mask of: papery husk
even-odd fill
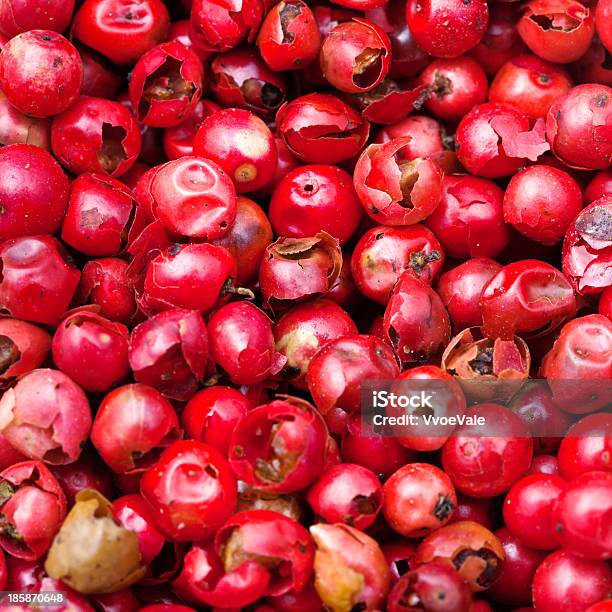
[[[49,551],[45,564],[45,570],[50,577],[61,580],[78,592],[85,594],[111,593],[124,589],[137,582],[145,575],[146,569],[142,564],[136,533],[117,525],[112,516],[110,502],[95,490],[82,490],[76,496],[76,503],[68,514]]]

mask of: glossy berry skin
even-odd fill
[[[383,497],[383,489],[375,473],[357,464],[343,463],[325,470],[308,491],[307,501],[314,513],[328,523],[344,523],[361,530],[368,528],[375,520],[381,508]]]
[[[547,380],[552,391],[555,402],[563,409],[573,414],[582,414],[596,410],[607,404],[606,393],[601,393],[603,382],[612,375],[612,361],[610,351],[612,344],[612,324],[608,318],[602,315],[594,314],[572,320],[565,324],[552,348],[543,359],[540,372]]]
[[[605,0],[596,6],[596,16],[595,14],[597,32],[607,50],[612,49],[612,37],[606,25],[609,21],[610,17],[612,14],[612,9],[609,0]]]
[[[96,314],[83,311],[75,313],[64,319],[57,329],[53,338],[52,349],[53,359],[58,368],[69,376],[86,391],[97,392],[105,391],[128,375],[129,369],[127,353],[129,336],[127,328],[120,323],[114,323]]]
[[[162,165],[153,175],[149,188],[149,193],[152,200],[152,210],[155,217],[159,218],[165,227],[172,232],[193,238],[204,238],[210,240],[218,240],[227,234],[236,217],[236,191],[230,177],[219,165],[210,159],[204,159],[194,156],[185,156]]]
[[[402,612],[406,610],[412,610],[421,609],[433,612],[449,610],[462,610],[473,609],[472,602],[472,594],[469,587],[451,565],[441,562],[434,561],[420,566],[402,576],[390,592],[386,608],[390,612]]]
[[[46,117],[56,115],[70,107],[79,96],[83,75],[83,70],[80,55],[72,44],[60,34],[49,30],[33,30],[16,36],[5,45],[0,56],[0,87],[13,106],[23,113],[37,117]]]
[[[32,5],[26,0],[10,0],[3,4],[0,10],[0,31],[6,38],[11,38],[22,32],[34,30],[52,30],[56,32],[63,32],[70,22],[74,9],[74,0],[44,0],[38,3],[36,10],[32,10]]]
[[[166,37],[169,26],[169,17],[167,9],[162,0],[147,0],[143,2],[136,0],[86,0],[74,16],[73,33],[76,39],[99,52],[118,65],[133,64],[147,51]]]
[[[450,563],[468,584],[473,592],[477,592],[487,589],[497,579],[501,572],[505,556],[501,542],[493,533],[484,527],[472,521],[460,521],[440,528],[428,535],[419,545],[411,565],[417,567],[435,560]]]
[[[68,201],[68,179],[61,168],[48,152],[38,147],[27,144],[15,144],[0,148],[0,195],[3,211],[0,221],[0,240],[38,234],[53,234],[58,228],[64,215]]]
[[[52,465],[59,465],[76,461],[88,436],[91,425],[91,411],[86,395],[70,378],[60,371],[48,369],[37,369],[27,374],[13,387],[5,392],[0,401],[0,434],[17,450],[30,459],[39,460]]]
[[[606,169],[612,160],[612,140],[607,126],[612,110],[612,89],[604,85],[596,84],[585,84],[574,87],[564,96],[556,100],[549,109],[546,121],[546,135],[552,151],[564,164],[572,168],[591,170]]]
[[[277,130],[291,153],[307,163],[320,164],[333,164],[353,157],[360,151],[368,139],[369,131],[369,123],[361,117],[359,113],[339,98],[328,94],[313,93],[295,99],[280,108],[276,117]],[[335,137],[337,133],[347,134],[342,138]]]
[[[72,264],[59,242],[50,236],[34,236],[8,240],[0,245],[0,262],[2,266],[2,278],[0,282],[0,306],[4,313],[19,319],[51,325],[55,325],[68,308],[79,281],[80,273]]]
[[[435,365],[426,365],[408,369],[401,373],[399,377],[391,384],[390,391],[399,395],[409,395],[423,391],[434,391],[431,405],[427,409],[428,413],[438,418],[447,417],[457,417],[463,415],[466,409],[466,400],[461,387],[455,378],[449,373]],[[389,427],[387,433],[391,432],[403,446],[412,450],[424,452],[436,451],[442,447],[453,432],[454,425],[439,424],[435,430],[430,429],[422,420],[416,424],[407,426],[401,425]],[[395,415],[399,414],[416,415],[421,414],[421,408],[410,407],[397,409],[393,406],[387,406],[386,415]]]
[[[434,466],[426,463],[411,463],[397,470],[385,483],[384,489],[383,513],[388,524],[397,532],[406,537],[413,538],[423,537],[442,526],[448,521],[456,506],[457,500],[453,484],[446,474]]]
[[[200,314],[195,311],[177,310],[162,311],[136,326],[132,331],[129,346],[129,362],[136,380],[150,385],[161,391],[165,396],[182,401],[189,399],[197,389],[198,383],[204,376],[209,354],[209,340],[206,326]]]
[[[354,183],[357,194],[369,216],[377,222],[386,225],[409,225],[419,222],[431,215],[439,203],[442,196],[442,183],[443,173],[439,166],[430,159],[416,158],[410,161],[401,159],[401,151],[410,141],[410,137],[402,136],[383,144],[373,144],[368,146],[358,159],[354,173]]]
[[[545,140],[542,122],[536,123],[531,131],[529,118],[517,109],[504,104],[485,103],[475,107],[462,118],[457,128],[455,142],[458,159],[469,173],[488,178],[497,178],[514,174],[528,159],[534,161],[549,148]]]
[[[53,474],[56,478],[65,494],[69,504],[74,504],[76,495],[80,491],[86,489],[95,489],[108,498],[112,497],[114,493],[114,486],[111,473],[106,467],[104,463],[98,458],[96,454],[90,451],[84,451],[76,462],[70,464],[50,466],[50,468]]]
[[[431,284],[441,270],[444,263],[444,252],[432,232],[423,226],[418,225],[399,227],[377,226],[364,233],[355,247],[351,260],[351,268],[352,276],[360,291],[368,298],[384,306],[388,302],[395,285],[404,271],[408,271],[427,284]]]
[[[157,46],[150,50],[139,59],[131,74],[129,90],[131,104],[139,121],[145,125],[153,127],[168,128],[179,124],[192,113],[202,94],[204,78],[204,69],[201,61],[195,51],[177,41],[171,41]]]
[[[144,473],[156,461],[161,451],[180,437],[178,419],[175,411],[170,403],[157,391],[148,385],[140,384],[130,384],[117,388],[105,396],[96,415],[91,432],[91,439],[97,451],[104,461],[114,472],[122,474]]]
[[[29,144],[45,150],[50,150],[50,118],[35,118],[22,113],[12,106],[4,94],[0,94],[0,143],[4,146],[14,144]]]
[[[576,300],[570,284],[560,271],[545,262],[534,260],[520,260],[504,266],[487,284],[482,293],[480,303],[483,320],[483,331],[487,337],[509,339],[516,333],[535,332],[543,328],[554,329],[576,313]]]
[[[314,16],[309,6],[301,0],[283,0],[271,8],[265,17],[257,38],[257,46],[264,61],[273,71],[293,70],[305,67],[314,61],[318,54],[321,42],[319,30]]]
[[[583,209],[570,224],[563,243],[562,260],[562,270],[576,291],[580,294],[598,294],[612,283],[612,275],[610,268],[612,239],[605,229],[601,232],[599,228],[605,228],[607,221],[612,213],[612,194],[607,194],[593,202]]]
[[[210,311],[220,300],[227,285],[231,285],[236,276],[236,264],[234,259],[226,248],[208,244],[189,244],[171,246],[150,261],[145,278],[143,299],[146,306],[154,310],[164,310],[170,308],[182,308],[190,310]],[[202,292],[197,288],[205,285],[208,291]]]
[[[454,329],[458,331],[469,327],[482,325],[482,317],[479,304],[482,291],[491,278],[501,269],[502,265],[492,259],[484,257],[475,257],[451,269],[440,276],[436,289],[450,316]]]
[[[449,316],[438,294],[427,284],[413,276],[410,272],[406,270],[397,282],[385,310],[383,324],[385,333],[395,350],[401,363],[405,365],[426,363],[436,358],[448,343],[451,333]]]
[[[204,119],[215,112],[222,109],[219,105],[209,100],[204,100],[200,99],[195,105],[187,118],[177,125],[171,127],[164,130],[163,141],[163,147],[167,158],[171,161],[187,156],[193,156],[193,142],[196,134]]]
[[[435,157],[444,151],[442,127],[438,121],[428,116],[413,114],[391,125],[383,127],[375,136],[374,143],[383,144],[398,137],[409,136],[410,140],[396,153],[399,159],[410,161],[419,158]]]
[[[116,522],[125,528],[137,534],[142,563],[149,566],[147,574],[141,584],[150,585],[165,582],[178,572],[181,556],[180,544],[171,544],[155,523],[155,518],[148,505],[142,497],[136,494],[119,497],[113,501],[112,512]],[[162,571],[156,571],[159,565]]]
[[[489,92],[489,98],[490,102],[508,104],[515,107],[533,119],[545,118],[548,110],[556,99],[566,94],[572,86],[572,81],[568,73],[562,67],[548,62],[537,56],[525,54],[514,57],[500,68],[492,82]]]
[[[259,490],[274,493],[292,493],[308,487],[323,471],[328,436],[324,421],[317,411],[306,401],[289,396],[281,396],[284,398],[257,407],[249,412],[236,426],[231,437],[229,461],[237,477],[243,481]]]
[[[342,264],[342,254],[338,240],[323,231],[314,236],[305,238],[280,238],[267,247],[259,269],[259,285],[265,303],[272,309],[280,309],[301,301],[327,293],[335,284],[339,276]]]
[[[560,474],[568,480],[572,480],[587,472],[594,471],[612,471],[612,418],[607,414],[594,414],[583,417],[568,430],[560,445],[558,455]]]
[[[118,178],[132,167],[140,153],[141,139],[139,128],[132,114],[120,103],[93,97],[81,96],[69,109],[54,119],[52,126],[52,147],[54,155],[66,168],[75,174],[80,174],[84,172],[106,173]]]
[[[236,503],[236,480],[226,459],[214,448],[201,442],[191,441],[176,441],[163,451],[158,462],[145,472],[140,483],[141,494],[154,510],[156,523],[167,535],[180,542],[197,540],[209,538],[218,530],[232,512]]]
[[[553,519],[552,510],[556,501],[566,488],[567,484],[561,477],[552,475],[537,474],[523,477],[512,487],[506,496],[503,508],[504,521],[507,527],[528,547],[539,550],[549,550],[557,547],[558,543],[555,532],[555,523]]]
[[[319,350],[328,343],[339,338],[350,335],[357,334],[357,327],[349,315],[340,306],[328,299],[318,299],[302,304],[298,304],[283,314],[275,323],[273,328],[276,350],[287,359],[281,374],[285,378],[296,388],[306,389],[306,375],[312,360]]]
[[[585,204],[589,204],[596,200],[597,200],[608,194],[612,194],[612,170],[608,169],[609,170],[603,170],[597,173],[591,180],[586,187],[583,195]]]
[[[216,56],[210,64],[210,88],[216,99],[226,107],[235,108],[243,108],[263,117],[267,117],[274,114],[287,98],[287,86],[283,75],[270,69],[254,49],[245,47],[231,50]]]
[[[531,463],[533,444],[527,429],[519,417],[504,407],[496,404],[488,403],[476,405],[467,411],[468,416],[485,416],[487,436],[481,436],[482,429],[477,425],[464,425],[459,427],[442,449],[442,463],[444,470],[450,477],[457,490],[472,497],[483,498],[496,496],[508,490],[527,470]]]
[[[263,311],[247,301],[237,301],[225,305],[215,311],[208,323],[210,338],[210,350],[212,360],[226,372],[234,384],[242,385],[252,385],[262,382],[272,374],[276,374],[283,366],[285,359],[275,351],[271,321]]]
[[[194,0],[191,9],[191,25],[190,36],[196,45],[208,51],[222,52],[233,48],[246,39],[251,43],[261,23],[263,6],[261,0],[225,0],[219,3],[208,0]]]
[[[323,75],[334,88],[347,93],[359,93],[371,90],[379,84],[387,75],[390,67],[391,53],[390,42],[385,32],[377,25],[365,19],[353,18],[352,20],[337,24],[325,38],[320,51],[320,64]]]
[[[14,465],[0,472],[0,485],[4,493],[0,505],[0,519],[4,525],[0,539],[0,545],[9,556],[28,561],[34,561],[46,554],[66,514],[66,498],[57,480],[45,465],[38,461],[25,461]]]
[[[266,214],[256,202],[244,196],[237,196],[237,204],[236,217],[227,234],[223,237],[214,241],[214,244],[225,248],[232,254],[235,259],[238,269],[236,279],[237,284],[241,286],[252,284],[256,279],[266,249],[273,241],[272,228]]]
[[[81,303],[90,302],[100,308],[99,314],[113,321],[128,323],[136,312],[136,305],[134,291],[129,285],[127,277],[127,262],[118,258],[93,259],[86,263],[82,271],[81,280],[76,292],[76,299]]]
[[[608,534],[609,516],[612,506],[612,474],[608,472],[587,472],[572,481],[558,498],[553,508],[552,517],[558,542],[567,550],[580,557],[592,560],[603,560],[612,558],[612,539]]]
[[[536,610],[544,612],[553,612],[565,608],[575,610],[586,610],[590,606],[608,597],[612,584],[612,572],[607,564],[603,561],[591,561],[578,558],[565,549],[561,549],[548,556],[536,571],[533,581],[533,602]]]
[[[432,89],[423,106],[437,118],[449,121],[458,121],[470,110],[476,105],[484,102],[487,98],[488,84],[486,74],[480,65],[472,58],[465,56],[455,58],[434,60],[419,75],[418,82]]]
[[[379,546],[375,540],[361,531],[346,525],[330,525],[319,523],[310,527],[310,532],[314,540],[316,548],[314,567],[315,577],[314,582],[316,591],[326,607],[333,609],[350,609],[357,606],[373,610],[382,609],[390,586],[390,574],[387,562]]]
[[[608,287],[601,294],[598,307],[599,313],[608,317],[612,322],[612,288]]]
[[[577,60],[586,52],[590,45],[595,29],[594,19],[591,10],[576,0],[532,0],[525,5],[523,15],[517,24],[517,31],[527,46],[537,55],[545,60],[556,63],[567,63]]]
[[[229,519],[215,536],[215,548],[224,565],[228,582],[240,585],[240,578],[251,569],[251,573],[267,574],[265,593],[272,596],[280,596],[293,590],[297,592],[302,591],[312,575],[314,547],[308,531],[296,521],[276,512],[264,510],[241,511]],[[284,568],[282,573],[273,571],[280,567]]]
[[[493,532],[503,546],[505,557],[501,573],[498,579],[487,591],[487,596],[495,602],[515,606],[527,606],[531,604],[531,584],[536,570],[545,557],[546,553],[529,548],[505,526]]]
[[[198,392],[190,399],[181,415],[181,421],[187,437],[206,443],[216,448],[224,454],[228,454],[232,432],[240,420],[245,417],[247,413],[252,406],[250,401],[240,392],[230,387],[220,386],[211,386]]]
[[[358,412],[360,405],[360,384],[365,379],[393,379],[400,373],[395,356],[388,345],[373,336],[354,334],[330,342],[319,351],[311,361],[306,377],[309,390],[319,411],[324,415],[335,406],[349,412]],[[333,374],[341,370],[344,374],[341,379]]]
[[[309,165],[297,167],[281,178],[273,191],[269,209],[269,214],[273,229],[278,235],[293,238],[304,238],[313,235],[322,230],[339,239],[341,246],[346,243],[358,227],[363,211],[354,189],[350,175],[339,167],[328,165]]]
[[[61,233],[63,241],[84,254],[96,257],[117,255],[124,251],[146,225],[146,214],[134,198],[131,191],[119,181],[105,175],[84,173],[74,180],[71,186],[70,195]]]
[[[523,235],[532,240],[546,244],[554,244],[563,239],[570,225],[582,208],[582,195],[580,187],[574,178],[566,172],[551,166],[541,165],[532,165],[513,176],[504,194],[504,219]]]
[[[503,191],[494,183],[486,179],[465,175],[452,175],[444,177],[442,184],[442,196],[439,204],[424,222],[433,231],[448,256],[457,259],[464,259],[470,257],[496,257],[503,250],[510,240],[510,232],[503,219]]]
[[[490,16],[486,32],[480,42],[467,53],[472,57],[483,67],[487,75],[493,75],[508,61],[520,53],[524,53],[527,49],[516,31],[516,23],[520,15],[515,5],[498,3],[489,6]]]
[[[264,122],[251,112],[241,109],[225,109],[212,114],[204,120],[194,139],[194,155],[202,157],[206,157],[219,165],[227,174],[234,184],[238,193],[244,193],[254,191],[264,186],[273,177],[277,162],[277,152],[275,142],[271,132]]]
[[[24,321],[4,317],[0,319],[0,388],[7,386],[16,378],[40,366],[48,354],[51,344],[51,339],[48,333],[36,326]]]
[[[409,0],[406,6],[406,20],[417,44],[425,51],[435,57],[456,57],[463,54],[480,42],[486,30],[488,21],[488,11],[486,1],[476,0],[466,4],[457,0]]]

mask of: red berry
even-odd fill
[[[252,406],[250,401],[241,393],[233,388],[222,386],[212,386],[199,391],[190,399],[182,413],[181,420],[183,426],[188,437],[198,441],[204,442],[216,448],[226,455],[229,451],[231,436],[235,427],[246,415]]]
[[[557,98],[566,94],[572,86],[572,82],[566,71],[560,66],[547,62],[536,56],[524,54],[514,57],[500,68],[491,84],[489,95],[489,101],[496,103],[504,103],[514,106],[533,119],[545,118],[548,110]]]
[[[140,122],[148,126],[167,128],[177,125],[190,116],[201,97],[204,79],[204,69],[198,55],[190,48],[176,41],[171,41],[157,46],[145,53],[138,61],[131,74],[129,89],[131,105]]]
[[[612,536],[609,532],[609,518],[612,511],[612,472],[588,472],[574,479],[560,495],[554,505],[552,515],[556,537],[561,545],[572,553],[580,557],[593,560],[612,559]]]
[[[0,148],[0,198],[2,202],[2,214],[0,218],[0,240],[38,234],[53,234],[58,228],[64,215],[68,199],[68,180],[61,168],[47,152],[37,147],[26,144],[17,144]]]
[[[475,497],[492,497],[505,492],[527,471],[531,462],[533,444],[527,429],[519,418],[505,407],[495,404],[479,404],[466,412],[468,416],[485,418],[485,425],[467,424],[459,427],[442,449],[442,465],[459,492]],[[486,431],[486,436],[481,435]]]
[[[293,238],[303,238],[311,236],[320,231],[324,231],[339,239],[341,245],[346,244],[357,228],[362,216],[362,208],[349,174],[340,168],[328,165],[311,165],[295,168],[281,178],[273,191],[269,209],[269,214],[273,229],[278,235]]]
[[[296,69],[304,67],[313,62],[319,52],[321,41],[319,32],[315,18],[309,6],[301,0],[282,0],[269,11],[263,22],[257,38],[257,46],[262,57],[271,70],[278,71]]]
[[[194,155],[208,158],[217,163],[226,173],[235,186],[238,193],[252,192],[265,186],[275,173],[277,161],[277,152],[275,142],[271,132],[262,120],[251,112],[240,109],[225,109],[212,114],[203,121],[194,139]]]
[[[458,0],[409,0],[406,7],[406,20],[417,44],[425,51],[436,57],[456,57],[463,54],[480,42],[486,30],[488,21],[488,14],[487,3],[483,0],[474,0],[468,3]]]
[[[578,183],[566,172],[550,166],[540,165],[532,165],[513,176],[506,190],[503,201],[504,219],[529,239],[546,244],[554,244],[562,240],[571,224],[582,208],[582,195]]]
[[[328,434],[323,420],[317,411],[306,401],[288,396],[258,407],[250,411],[235,427],[231,439],[229,458],[231,466],[239,479],[263,491],[275,493],[290,493],[298,491],[310,485],[323,471]]]
[[[37,117],[46,117],[58,114],[70,107],[79,95],[83,78],[83,70],[81,58],[75,47],[60,34],[49,30],[32,30],[16,36],[5,45],[0,56],[0,87],[12,105],[23,113]]]
[[[82,96],[69,109],[54,119],[52,126],[52,145],[53,153],[66,168],[77,175],[84,172],[107,173],[117,178],[129,170],[136,161],[141,149],[141,137],[136,121],[130,112],[120,103],[93,97]]]
[[[9,0],[0,7],[0,32],[10,38],[22,32],[42,29],[63,32],[69,24],[74,8],[74,0],[40,0],[33,3],[29,0]]]
[[[80,273],[72,264],[60,243],[49,235],[10,239],[0,245],[0,261],[2,272],[0,280],[0,306],[4,314],[30,321],[52,325],[56,325],[68,307],[78,284]]]
[[[525,5],[523,15],[517,24],[517,30],[524,42],[535,54],[548,61],[558,63],[567,63],[578,59],[585,53],[591,42],[595,28],[593,16],[588,8],[576,0],[532,0]]]
[[[166,37],[169,25],[169,17],[167,9],[162,0],[86,0],[74,16],[73,33],[77,40],[101,53],[115,63],[122,65],[135,63],[144,53]]]
[[[543,612],[555,612],[565,608],[573,610],[585,610],[595,603],[609,596],[612,585],[612,571],[604,561],[598,561],[584,560],[574,556],[568,551],[561,549],[548,556],[536,571],[533,581],[533,602],[536,610]]]
[[[15,449],[32,459],[43,461],[52,465],[64,464],[76,461],[88,436],[91,425],[91,412],[88,400],[83,391],[70,378],[60,371],[48,369],[37,369],[29,373],[19,380],[16,386],[6,391],[0,400],[0,432]]]
[[[205,373],[209,354],[209,341],[207,328],[199,312],[177,310],[164,311],[137,325],[132,331],[129,346],[129,364],[137,381],[151,385],[168,397],[185,401],[193,395]]]
[[[278,373],[284,364],[285,358],[275,351],[272,322],[264,312],[249,302],[239,301],[224,305],[213,314],[208,324],[210,339],[210,350],[212,360],[225,371],[233,382],[240,385],[253,385],[264,381],[272,374]]]
[[[142,207],[138,205],[130,190],[119,181],[105,175],[84,173],[80,175],[71,185],[70,197],[62,226],[62,239],[68,244],[86,255],[98,257],[116,255],[124,251],[145,226],[147,216]]]
[[[383,490],[377,476],[371,471],[361,466],[348,463],[342,463],[325,470],[309,490],[307,500],[315,515],[330,523],[344,523],[359,529],[363,530],[372,525],[381,508],[383,497]]]
[[[96,314],[83,311],[75,313],[64,319],[57,329],[53,338],[52,352],[55,365],[87,391],[98,392],[105,391],[128,375],[129,371],[128,354],[128,330],[123,324],[112,322]]]
[[[510,531],[528,547],[540,550],[546,550],[556,548],[558,544],[555,532],[555,522],[553,518],[553,507],[556,501],[566,488],[567,483],[559,476],[540,474],[535,474],[523,478],[514,484],[506,496],[503,508],[504,521]]]
[[[176,441],[163,451],[158,462],[145,472],[141,481],[141,494],[154,510],[156,524],[168,535],[178,542],[208,539],[223,525],[234,509],[237,497],[236,480],[226,459],[214,448],[203,443],[195,441]]]
[[[387,522],[394,530],[407,537],[422,537],[436,530],[447,522],[455,509],[457,501],[455,491],[450,479],[437,467],[424,463],[412,463],[403,467],[392,475],[385,483],[383,491],[384,495],[383,513]]]

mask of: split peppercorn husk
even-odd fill
[[[119,526],[112,517],[111,504],[104,496],[93,490],[83,490],[76,495],[76,502],[55,538],[47,556],[45,567],[47,574],[53,578],[61,580],[78,592],[86,594],[110,593],[124,589],[138,581],[145,575],[146,569],[142,564],[136,533]]]

